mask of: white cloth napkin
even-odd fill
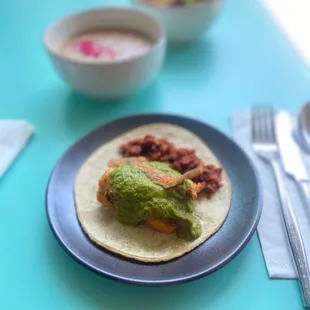
[[[17,156],[25,146],[27,142],[33,133],[34,129],[33,125],[32,125],[25,121],[21,120],[0,120],[0,178],[2,177]]]
[[[260,222],[258,226],[258,233],[262,250],[270,278],[297,278],[295,267],[291,254],[288,242],[286,236],[277,191],[276,185],[271,166],[266,163],[252,152],[250,132],[251,133],[250,112],[235,112],[232,117],[233,133],[236,141],[246,152],[252,160],[258,173],[262,187],[263,193],[263,210]],[[307,211],[303,205],[297,188],[294,182],[284,175],[286,187],[298,220],[308,257],[310,258],[310,210]],[[309,172],[310,165],[310,161],[305,157],[307,167]]]

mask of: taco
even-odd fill
[[[119,150],[122,145],[129,141],[143,136],[147,134],[166,139],[181,147],[194,149],[201,160],[209,165],[220,167],[220,163],[211,151],[197,136],[185,129],[171,124],[149,124],[130,131],[118,137],[102,146],[93,153],[82,166],[77,176],[75,186],[75,197],[77,216],[84,231],[93,242],[108,250],[126,257],[145,262],[154,262],[167,261],[183,255],[195,248],[205,241],[219,229],[225,220],[229,210],[231,199],[231,185],[224,170],[221,177],[222,185],[210,199],[204,194],[198,195],[199,187],[192,180],[199,171],[199,167],[182,175],[169,167],[166,163],[148,161],[144,158],[122,159]]]

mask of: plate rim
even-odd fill
[[[163,286],[179,284],[193,281],[201,278],[219,270],[232,261],[246,246],[253,236],[256,230],[262,214],[262,188],[260,179],[258,175],[257,170],[248,154],[231,138],[220,130],[213,126],[200,120],[195,118],[173,113],[140,113],[138,114],[132,114],[117,118],[97,126],[73,142],[62,154],[58,159],[56,163],[53,167],[49,176],[45,193],[45,209],[48,222],[54,236],[61,246],[76,262],[99,275],[113,280],[119,282],[141,286]],[[128,120],[143,117],[164,117],[173,118],[176,120],[189,120],[200,124],[200,125],[208,127],[232,142],[247,159],[253,171],[256,180],[258,197],[257,198],[257,209],[253,223],[250,229],[242,240],[239,246],[234,249],[227,257],[209,269],[196,274],[170,280],[151,280],[135,279],[112,274],[95,267],[84,259],[75,254],[61,237],[51,219],[51,211],[48,202],[48,196],[54,173],[62,161],[75,145],[81,141],[86,139],[94,133],[107,126],[112,126],[113,124],[123,120]],[[179,124],[175,124],[186,129],[191,130]],[[87,237],[92,244],[97,247],[91,240]],[[162,265],[160,263],[150,265]]]

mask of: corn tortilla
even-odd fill
[[[144,262],[155,262],[167,261],[181,256],[197,247],[215,233],[221,226],[225,220],[229,210],[231,201],[231,184],[224,170],[221,178],[223,185],[210,200],[202,194],[196,202],[195,215],[200,219],[202,227],[202,234],[198,239],[188,242],[179,238],[174,234],[166,234],[154,231],[145,226],[131,227],[120,224],[117,219],[114,208],[102,206],[96,199],[96,195],[98,188],[98,181],[107,168],[109,160],[121,157],[119,153],[119,147],[130,140],[143,137],[147,134],[153,135],[157,138],[165,138],[172,142],[179,148],[181,147],[195,149],[198,157],[205,163],[221,167],[220,162],[202,140],[189,131],[181,127],[169,124],[158,124],[145,125],[127,132],[119,136],[95,150],[81,167],[78,173],[75,184],[75,202],[78,219],[83,229],[90,239],[98,245],[112,252]]]

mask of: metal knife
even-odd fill
[[[275,131],[283,167],[285,172],[296,181],[302,195],[304,205],[310,210],[310,190],[308,182],[309,182],[309,177],[306,169],[304,165],[302,155],[298,145],[295,141],[293,135],[293,120],[290,114],[284,111],[280,111],[275,116]],[[310,307],[309,299],[310,295],[309,272],[309,267],[306,254],[302,242],[302,237],[299,233],[293,235],[293,237],[301,240],[301,244],[296,242],[290,243],[292,247],[292,252],[297,269],[302,290],[303,290],[304,304],[307,308]],[[293,224],[299,226],[294,218],[295,224]],[[288,227],[289,231],[292,228]]]
[[[303,202],[306,207],[310,209],[310,189],[309,184],[310,178],[305,167],[300,149],[293,136],[293,128],[294,124],[292,116],[288,112],[284,111],[281,111],[276,114],[275,121],[276,135],[282,161],[283,166],[286,173],[295,180],[299,188],[303,198]]]

